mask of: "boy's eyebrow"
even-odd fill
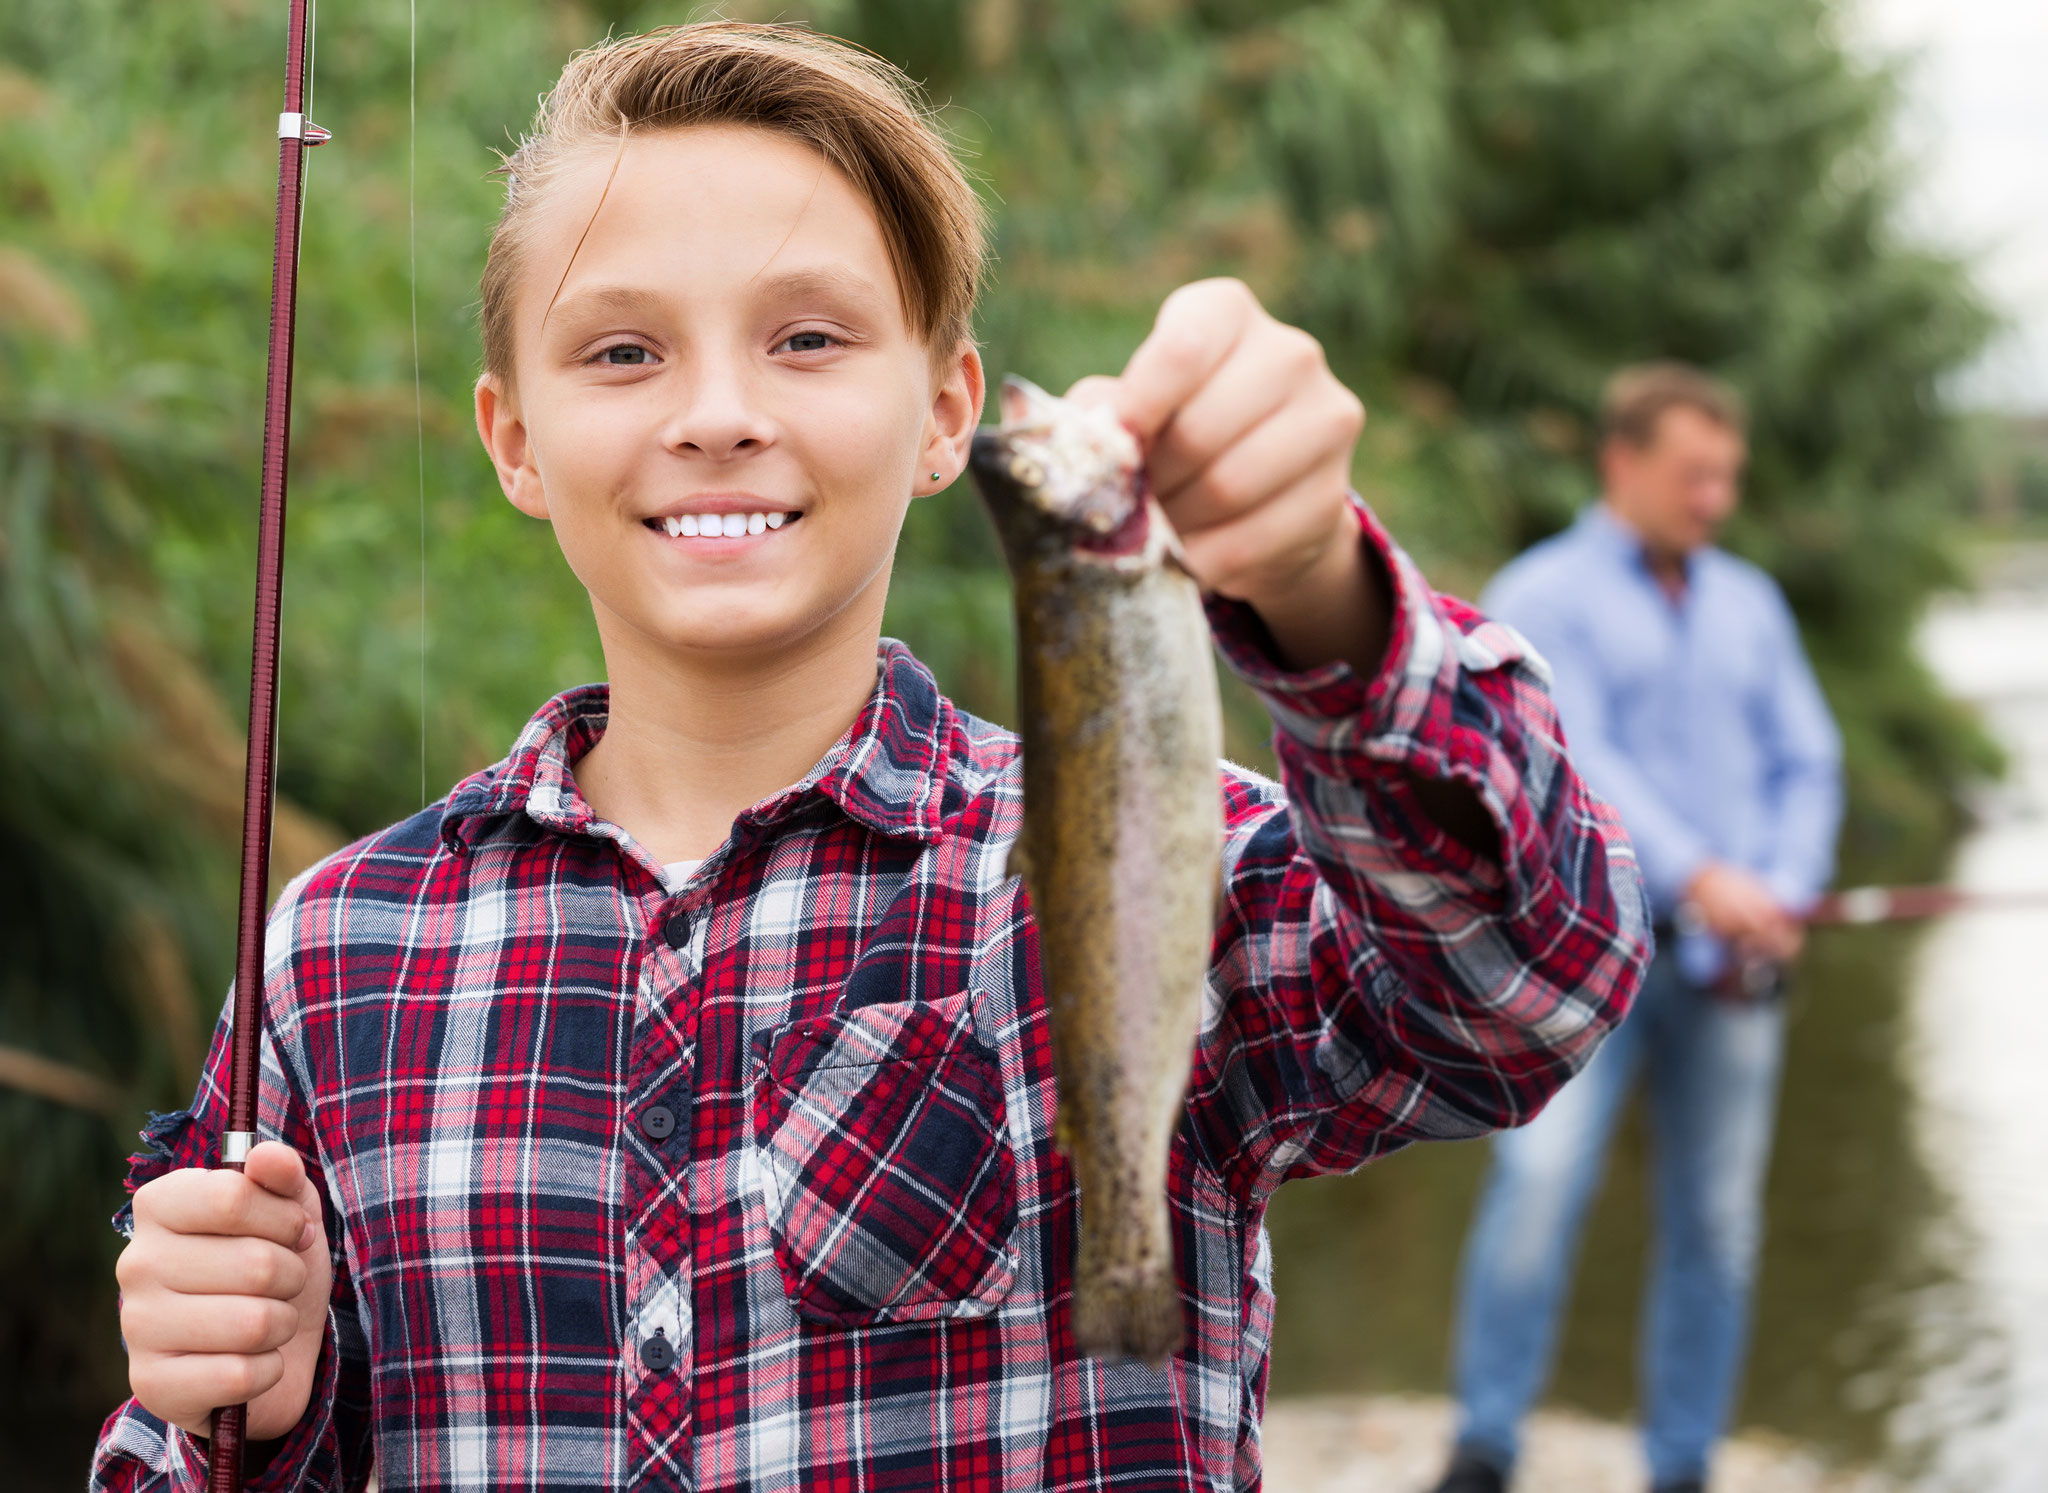
[[[658,308],[663,298],[656,292],[642,288],[616,285],[597,285],[577,290],[558,303],[555,309],[558,315],[610,312],[625,314],[650,312]]]
[[[755,287],[758,293],[781,296],[825,295],[862,299],[872,298],[879,288],[864,276],[841,268],[828,266],[789,270],[765,279]],[[556,317],[610,313],[624,315],[649,314],[664,308],[664,295],[648,288],[623,285],[601,284],[577,289],[562,299],[555,308]]]
[[[758,287],[766,293],[784,295],[825,294],[864,298],[873,296],[878,288],[865,277],[841,268],[828,266],[824,267],[793,269],[768,278]]]

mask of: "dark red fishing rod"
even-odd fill
[[[284,111],[278,121],[279,158],[262,463],[236,968],[230,1044],[227,1127],[221,1138],[220,1166],[240,1170],[255,1140],[265,934],[273,813],[281,599],[298,265],[305,150],[328,140],[328,133],[306,120],[304,112],[309,56],[309,0],[290,0]],[[209,1455],[207,1493],[240,1493],[243,1483],[247,1406],[235,1404],[215,1411]]]

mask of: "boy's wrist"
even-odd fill
[[[1343,662],[1361,683],[1374,679],[1383,664],[1392,629],[1393,587],[1382,560],[1366,540],[1356,515],[1347,507],[1326,547],[1297,573],[1240,599],[1256,613],[1272,639],[1278,662],[1295,672],[1308,672],[1334,662]]]

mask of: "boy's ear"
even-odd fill
[[[985,390],[985,375],[978,351],[970,341],[959,340],[950,359],[941,367],[927,421],[923,445],[913,487],[913,496],[931,495],[950,485],[966,467],[971,442],[980,417]]]
[[[484,373],[475,386],[475,411],[479,436],[495,468],[504,493],[513,506],[529,516],[544,520],[549,518],[546,499],[516,396],[496,374]]]

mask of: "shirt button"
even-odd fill
[[[678,909],[667,916],[662,925],[662,935],[668,946],[674,949],[682,949],[687,945],[689,938],[689,921],[686,913]]]
[[[675,1113],[666,1105],[654,1104],[643,1109],[639,1116],[639,1127],[648,1140],[663,1141],[673,1134],[676,1127]]]
[[[645,1368],[651,1372],[660,1373],[669,1369],[675,1361],[675,1349],[665,1336],[665,1330],[658,1329],[655,1335],[644,1339],[640,1347],[640,1356]]]

